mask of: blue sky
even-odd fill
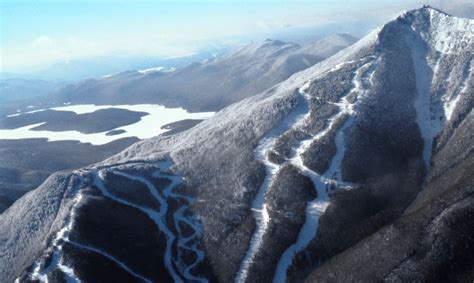
[[[392,18],[401,11],[419,6],[424,2],[432,2],[436,6],[443,6],[454,9],[450,3],[455,2],[454,6],[471,5],[468,0],[444,1],[440,0],[426,1],[410,0],[388,1],[352,1],[346,0],[320,1],[316,0],[310,1],[224,1],[79,1],[21,1],[0,1],[1,33],[0,31],[1,65],[3,71],[16,70],[29,66],[82,57],[117,54],[139,54],[171,56],[181,55],[193,52],[196,47],[196,43],[222,37],[229,37],[300,26],[322,25],[330,23],[368,21],[375,25],[380,24]]]

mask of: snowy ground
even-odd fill
[[[317,191],[317,198],[307,204],[305,218],[305,222],[299,233],[297,241],[293,244],[284,252],[279,261],[275,273],[273,283],[285,282],[287,278],[287,271],[292,262],[295,255],[306,247],[317,235],[317,231],[320,217],[329,205],[330,199],[329,195],[331,188],[348,189],[352,189],[352,184],[343,181],[341,174],[341,165],[346,149],[344,133],[352,124],[357,106],[369,93],[372,86],[372,77],[378,60],[374,57],[355,71],[352,90],[337,103],[340,111],[328,120],[328,126],[320,132],[300,142],[299,146],[295,149],[292,158],[289,160],[292,165],[299,169],[302,174],[311,179]],[[336,137],[336,153],[333,157],[329,169],[322,175],[320,175],[306,166],[303,161],[302,155],[314,141],[320,139],[327,134],[333,128],[335,121],[344,115],[349,115],[349,118],[337,132]],[[311,96],[306,92],[308,85],[299,88],[301,96],[302,95],[309,100]],[[302,126],[309,117],[309,114],[296,124],[295,127]],[[353,94],[357,94],[357,100],[352,103],[348,101],[348,97]]]
[[[287,270],[296,254],[307,246],[316,236],[319,219],[329,205],[329,187],[344,189],[350,189],[353,185],[343,181],[341,175],[341,165],[346,149],[344,133],[352,124],[357,106],[369,93],[372,87],[372,79],[377,63],[377,57],[372,55],[366,63],[355,71],[352,90],[336,104],[340,111],[329,119],[327,127],[318,133],[300,141],[297,147],[293,149],[292,157],[286,161],[298,168],[301,174],[311,179],[317,190],[318,198],[308,203],[306,210],[306,219],[296,242],[289,247],[280,258],[274,278],[274,282],[285,282]],[[300,128],[305,125],[310,117],[309,101],[312,96],[306,92],[311,82],[307,81],[299,90],[299,100],[298,105],[280,124],[261,139],[255,150],[255,157],[266,166],[266,177],[257,195],[252,204],[252,210],[257,226],[245,256],[236,275],[235,282],[246,282],[249,269],[253,262],[255,256],[261,247],[263,237],[267,230],[270,219],[265,202],[265,195],[282,166],[271,162],[268,157],[268,153],[273,150],[277,137],[292,128]],[[314,141],[319,139],[328,134],[337,120],[346,115],[350,117],[338,131],[336,137],[337,152],[333,157],[330,167],[324,174],[320,175],[307,167],[303,162],[302,155]],[[355,102],[350,102],[347,98],[354,94],[358,97]],[[339,64],[340,68],[345,64]]]
[[[0,129],[0,139],[16,139],[39,138],[46,138],[50,141],[75,140],[85,143],[90,143],[94,145],[99,145],[108,143],[115,140],[127,137],[136,137],[140,139],[144,139],[152,137],[169,130],[160,128],[164,125],[186,119],[206,119],[215,114],[212,112],[190,113],[181,108],[167,108],[161,105],[147,104],[141,104],[139,105],[70,105],[60,107],[50,108],[50,110],[63,111],[72,111],[78,114],[91,113],[98,110],[111,108],[124,109],[132,111],[149,113],[137,122],[133,124],[116,128],[111,130],[123,130],[126,132],[115,135],[106,135],[107,131],[96,133],[86,134],[75,131],[63,131],[59,132],[30,130],[42,124],[34,124],[14,129]],[[41,109],[8,116],[10,117],[15,116],[47,110],[48,109]]]
[[[83,180],[88,176],[92,176],[94,184],[103,196],[121,204],[135,208],[146,214],[157,226],[160,232],[166,236],[166,249],[164,253],[164,261],[165,267],[175,282],[183,282],[183,277],[186,282],[208,282],[207,279],[194,275],[194,268],[204,260],[204,252],[198,246],[197,240],[202,236],[202,228],[195,218],[186,213],[190,203],[195,199],[175,192],[176,185],[182,181],[182,177],[169,174],[169,168],[173,165],[169,160],[154,162],[155,170],[153,176],[159,178],[165,178],[171,181],[164,190],[160,190],[147,178],[127,172],[127,166],[117,166],[113,168],[98,170],[79,169],[74,172]],[[42,282],[48,282],[49,277],[54,269],[58,268],[66,274],[68,282],[82,282],[75,274],[74,268],[65,264],[63,258],[63,247],[64,241],[78,248],[100,255],[114,262],[124,270],[143,282],[154,282],[135,271],[119,258],[115,257],[99,247],[90,246],[70,239],[69,234],[74,228],[76,209],[83,198],[81,182],[77,188],[69,217],[64,227],[58,231],[53,241],[53,249],[52,261],[45,263],[41,258],[35,262],[30,278]],[[110,191],[109,184],[103,181],[107,170],[126,178],[143,183],[151,194],[160,204],[159,210],[151,209],[119,196]],[[181,200],[181,206],[172,212],[168,204],[170,197],[176,201]],[[176,232],[175,234],[166,219],[171,211]],[[188,231],[182,231],[179,222],[187,223]],[[194,253],[194,261],[189,264],[189,253]],[[173,247],[177,249],[177,254],[173,254]]]

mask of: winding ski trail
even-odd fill
[[[291,264],[294,257],[297,253],[305,248],[316,236],[320,217],[325,211],[329,205],[330,201],[329,195],[332,188],[352,189],[353,185],[342,180],[341,171],[341,164],[346,150],[345,137],[345,131],[352,126],[357,105],[369,94],[372,84],[371,80],[375,70],[376,58],[371,58],[371,60],[360,67],[356,70],[352,82],[354,87],[336,104],[339,108],[339,112],[333,116],[328,121],[328,125],[325,129],[309,138],[301,141],[298,147],[293,151],[293,155],[288,162],[299,169],[302,174],[311,179],[317,191],[317,198],[307,204],[305,215],[305,222],[299,233],[297,241],[289,247],[283,254],[278,263],[273,282],[277,283],[286,281],[288,268]],[[336,149],[336,153],[333,157],[328,170],[322,175],[319,174],[307,167],[304,163],[302,156],[308,149],[313,142],[319,140],[330,132],[333,128],[337,120],[346,115],[349,116],[342,126],[338,129],[335,137]],[[308,87],[306,85],[299,89],[302,96],[309,100],[311,95],[306,92]],[[354,103],[349,102],[348,98],[354,94],[358,96]],[[304,124],[302,120],[297,126]]]
[[[254,257],[258,251],[262,243],[262,239],[268,227],[269,216],[264,198],[266,193],[270,187],[275,176],[281,167],[281,165],[273,163],[269,158],[269,153],[273,148],[279,136],[287,131],[309,111],[309,106],[308,101],[301,96],[299,96],[298,104],[295,109],[274,128],[261,139],[254,152],[256,159],[265,165],[266,175],[262,184],[257,194],[252,203],[252,213],[257,225],[256,230],[251,238],[250,245],[236,275],[235,282],[245,282],[248,274],[248,270],[253,261]]]
[[[274,278],[274,282],[284,282],[286,278],[286,271],[296,253],[305,247],[316,235],[319,218],[329,204],[329,193],[328,187],[333,186],[346,189],[353,187],[342,180],[340,167],[345,153],[345,142],[344,131],[352,125],[356,105],[367,95],[375,69],[373,65],[376,60],[375,56],[357,69],[352,82],[355,87],[336,104],[340,111],[329,119],[327,127],[319,133],[312,135],[307,139],[299,141],[298,146],[292,149],[291,157],[282,164],[276,164],[270,160],[269,153],[274,149],[277,139],[288,130],[302,128],[310,117],[310,109],[309,105],[311,97],[306,91],[312,82],[308,81],[298,89],[299,96],[298,105],[278,126],[274,128],[261,139],[254,152],[256,160],[265,165],[266,175],[262,185],[252,203],[252,212],[257,225],[250,242],[249,247],[241,263],[239,270],[234,281],[238,283],[246,281],[249,269],[262,244],[262,240],[267,230],[270,219],[265,202],[265,195],[271,186],[274,179],[283,165],[289,163],[299,169],[302,174],[310,178],[317,189],[318,197],[307,205],[306,214],[306,220],[299,234],[297,242],[290,246],[285,252],[279,262]],[[337,120],[345,115],[349,115],[348,119],[338,131],[336,135],[336,143],[337,151],[332,160],[330,167],[325,174],[320,175],[307,167],[303,162],[302,155],[309,148],[312,143],[328,134],[334,126]],[[358,95],[356,101],[352,103],[347,99],[354,94]],[[339,67],[345,66],[342,62]]]
[[[62,259],[62,245],[66,242],[78,248],[98,254],[114,262],[124,270],[144,282],[154,282],[150,279],[135,271],[118,258],[110,254],[106,250],[70,240],[68,236],[73,227],[76,208],[84,196],[80,191],[86,177],[91,178],[94,186],[101,192],[103,196],[122,204],[139,210],[146,214],[155,224],[159,230],[166,238],[166,248],[164,254],[164,261],[165,267],[175,282],[208,282],[208,280],[192,274],[193,269],[204,260],[204,252],[199,249],[197,242],[202,234],[202,228],[195,218],[186,215],[186,211],[193,200],[192,197],[179,194],[172,190],[181,182],[182,177],[166,173],[171,166],[170,160],[151,164],[160,168],[151,175],[156,178],[165,178],[171,181],[162,191],[158,190],[152,182],[143,176],[127,173],[127,167],[119,166],[98,170],[78,170],[74,172],[81,177],[81,184],[77,187],[69,215],[65,226],[58,231],[53,241],[53,249],[52,259],[47,266],[42,266],[41,258],[37,261],[30,276],[32,279],[36,279],[42,282],[48,282],[48,274],[56,268],[64,272],[68,282],[78,282],[82,281],[74,274],[73,268],[65,265]],[[112,193],[104,182],[104,178],[107,171],[144,184],[150,193],[160,204],[159,209],[155,210],[135,203]],[[189,260],[185,261],[179,249],[184,249],[195,254],[194,261],[190,264],[186,264]],[[168,198],[177,199],[180,206],[173,211],[169,211]],[[193,234],[185,236],[179,224],[184,223],[192,229]],[[168,227],[166,220],[169,213],[172,213],[174,227]],[[173,255],[173,247],[176,247],[178,251],[177,255]]]

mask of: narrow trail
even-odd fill
[[[29,276],[33,280],[37,280],[41,282],[48,282],[48,274],[56,268],[60,269],[64,274],[67,282],[81,282],[74,273],[72,268],[65,265],[62,255],[63,243],[69,241],[69,235],[73,227],[75,218],[75,210],[77,206],[81,201],[83,196],[81,192],[81,188],[84,183],[84,179],[81,171],[75,171],[74,175],[80,177],[80,183],[74,187],[75,195],[72,201],[71,211],[63,228],[58,231],[52,241],[52,252],[51,259],[48,265],[43,266],[43,260],[37,260],[33,266],[33,270]]]
[[[172,244],[175,239],[175,237],[171,232],[166,225],[165,220],[167,209],[167,203],[164,207],[160,204],[160,210],[161,211],[157,212],[149,208],[137,205],[119,197],[115,196],[109,192],[103,182],[105,170],[101,170],[95,175],[94,182],[97,188],[101,191],[103,195],[115,201],[125,205],[133,207],[145,213],[157,226],[160,231],[164,233],[167,239],[165,252],[164,257],[165,266],[175,282],[182,282],[182,280],[179,276],[172,263],[171,258],[171,252]],[[150,184],[146,184],[150,191],[154,190],[148,186]]]
[[[311,179],[317,191],[317,198],[307,204],[305,215],[305,222],[299,233],[297,241],[288,248],[283,254],[278,263],[273,282],[277,283],[286,281],[288,267],[290,266],[295,255],[306,247],[316,236],[320,217],[329,205],[330,200],[329,195],[331,190],[335,188],[340,189],[352,189],[354,185],[343,181],[341,174],[341,163],[346,151],[345,131],[352,126],[357,105],[369,94],[372,83],[372,77],[375,71],[376,61],[376,57],[369,61],[356,70],[352,83],[354,87],[336,104],[339,108],[339,112],[333,116],[328,121],[328,125],[325,129],[309,138],[300,142],[299,146],[294,150],[289,162],[298,169],[305,176]],[[346,115],[350,116],[338,130],[335,137],[336,149],[336,153],[333,157],[328,170],[322,176],[305,166],[302,156],[308,149],[313,142],[319,140],[330,132],[333,128],[337,120]],[[304,86],[298,90],[306,99],[310,99],[310,95],[306,91],[308,86]],[[354,94],[358,96],[353,104],[347,99]],[[297,126],[303,125],[306,121],[301,121]]]
[[[191,197],[178,194],[173,191],[175,187],[182,179],[178,176],[164,175],[160,172],[167,170],[169,166],[161,166],[161,171],[158,171],[153,174],[154,177],[163,177],[172,181],[163,191],[163,195],[159,194],[157,189],[152,183],[142,176],[137,176],[116,170],[111,170],[114,173],[130,179],[141,182],[146,185],[149,191],[160,203],[160,211],[161,219],[159,229],[166,234],[168,240],[166,248],[165,259],[166,266],[169,272],[177,273],[173,266],[175,265],[180,268],[179,273],[187,280],[197,282],[207,282],[207,279],[198,277],[191,274],[191,270],[201,262],[204,258],[204,252],[198,249],[194,241],[198,240],[202,233],[202,228],[196,220],[185,216],[185,212],[193,200]],[[176,210],[173,214],[173,221],[177,233],[176,237],[166,226],[166,216],[169,212],[167,200],[168,197],[184,200],[186,203]],[[178,252],[178,258],[173,258],[172,249],[173,245],[177,245],[178,249],[185,249],[195,253],[196,259],[191,265],[186,266],[184,259],[181,258],[182,254]],[[186,224],[193,229],[193,234],[189,236],[185,237],[179,225],[181,222]],[[180,280],[173,276],[176,283]]]
[[[68,282],[80,282],[72,268],[64,265],[62,258],[62,245],[66,242],[78,248],[98,254],[114,262],[124,270],[144,282],[153,282],[126,265],[126,264],[104,250],[75,241],[69,240],[69,233],[73,228],[76,209],[83,197],[81,190],[85,177],[92,177],[93,183],[104,197],[139,210],[143,212],[156,224],[159,231],[165,235],[167,240],[164,258],[165,267],[175,282],[208,282],[208,280],[191,274],[193,269],[204,260],[204,252],[199,249],[197,242],[202,233],[202,228],[196,219],[184,214],[193,200],[190,196],[180,195],[172,190],[181,182],[182,177],[164,173],[172,166],[170,161],[152,163],[160,169],[153,173],[153,177],[170,179],[171,183],[160,192],[151,182],[144,177],[126,173],[126,168],[113,168],[96,170],[78,170],[73,173],[81,177],[81,184],[77,187],[69,216],[64,227],[59,230],[53,241],[53,249],[52,259],[48,266],[42,266],[41,258],[36,262],[30,277],[43,282],[48,282],[48,274],[57,267],[66,274]],[[160,206],[158,211],[137,204],[111,193],[104,182],[104,176],[107,171],[144,184],[152,196],[159,202]],[[173,234],[173,227],[167,227],[166,217],[170,213],[167,198],[179,199],[180,206],[173,213],[173,223],[177,234]],[[185,249],[195,254],[194,262],[188,265],[186,264],[180,249]],[[192,229],[193,234],[185,237],[178,224],[182,222]],[[177,247],[178,253],[175,257],[172,253],[173,247]]]
[[[350,127],[353,121],[354,108],[359,101],[368,94],[366,90],[371,83],[371,79],[375,69],[371,67],[377,58],[372,56],[370,62],[363,65],[356,71],[353,82],[354,88],[336,104],[341,110],[328,120],[328,126],[322,131],[304,140],[300,141],[297,147],[293,148],[291,157],[283,164],[273,163],[269,158],[269,153],[273,150],[278,137],[291,129],[302,128],[307,122],[310,117],[309,102],[312,96],[306,92],[312,82],[307,82],[298,90],[299,94],[298,106],[276,127],[261,139],[255,150],[255,159],[265,165],[266,173],[264,181],[257,195],[253,201],[251,207],[257,226],[251,239],[249,247],[241,263],[240,268],[236,275],[235,282],[245,282],[247,278],[249,269],[255,256],[261,247],[263,237],[267,230],[270,219],[265,202],[265,195],[282,166],[289,163],[299,169],[302,174],[310,178],[317,189],[318,196],[316,200],[309,202],[306,211],[306,221],[298,237],[298,241],[287,249],[280,260],[275,277],[275,282],[284,282],[286,278],[286,271],[295,253],[301,250],[315,237],[319,218],[329,204],[328,186],[335,186],[346,189],[351,188],[351,184],[342,181],[340,170],[340,165],[345,152],[344,130]],[[336,139],[337,152],[331,163],[330,169],[321,176],[304,165],[302,155],[314,141],[319,139],[328,134],[337,120],[337,119],[345,115],[351,116],[341,128],[337,134]],[[354,93],[358,94],[356,102],[350,103],[347,98]],[[340,68],[349,62],[339,64]]]
[[[69,240],[68,239],[68,243],[81,249],[98,254],[114,262],[123,269],[137,278],[143,281],[144,282],[151,283],[152,281],[146,278],[135,272],[131,269],[125,264],[113,256],[104,251],[87,245],[81,244],[75,241]]]
[[[254,152],[256,160],[265,165],[266,175],[262,184],[257,194],[252,203],[251,209],[257,226],[255,231],[251,239],[249,247],[244,258],[241,263],[239,270],[236,275],[235,282],[245,282],[247,277],[249,268],[262,243],[262,239],[268,227],[269,216],[264,198],[266,193],[270,187],[274,178],[281,167],[281,165],[273,163],[269,158],[269,152],[273,149],[278,138],[281,135],[287,131],[309,111],[309,106],[308,101],[301,96],[299,96],[298,104],[294,110],[276,127],[274,128],[261,139]]]

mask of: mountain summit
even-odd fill
[[[79,280],[84,281],[266,282],[325,281],[472,281],[474,266],[474,135],[473,20],[457,18],[427,7],[404,13],[351,46],[259,94],[230,105],[190,130],[172,136],[161,136],[138,142],[121,153],[102,162],[76,171],[56,173],[37,189],[25,195],[0,216],[0,267],[0,281],[36,279],[43,281]]]

